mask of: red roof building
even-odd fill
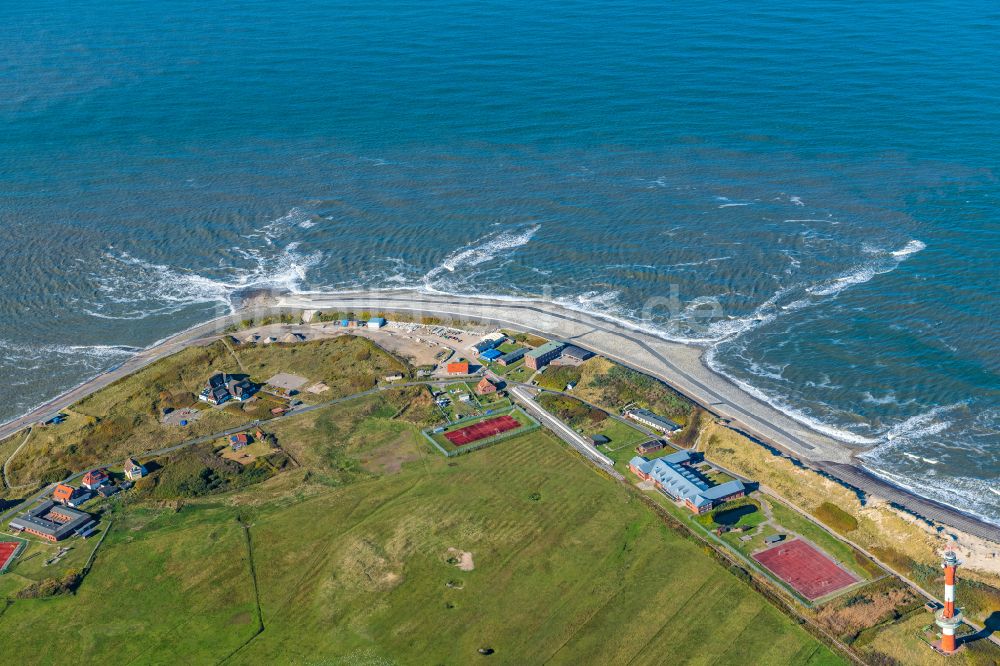
[[[63,504],[67,504],[73,496],[76,490],[71,486],[64,484],[57,485],[52,494],[53,499]]]
[[[82,486],[90,490],[95,490],[103,484],[108,482],[109,478],[107,474],[104,470],[95,470],[85,474],[82,480]]]
[[[477,385],[475,389],[476,393],[480,395],[483,395],[495,393],[497,389],[496,385],[491,382],[487,377],[483,377]]]
[[[447,372],[451,374],[469,374],[469,362],[455,362],[447,364]]]

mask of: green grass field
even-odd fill
[[[379,396],[281,422],[278,439],[310,464],[238,493],[198,499],[168,506],[124,504],[113,513],[114,524],[92,570],[74,596],[12,601],[0,616],[0,644],[16,645],[33,632],[46,632],[17,653],[20,664],[53,663],[69,653],[136,663],[217,663],[231,654],[230,663],[465,663],[479,659],[477,648],[491,646],[495,663],[663,663],[669,646],[671,663],[798,665],[845,663],[684,538],[671,531],[622,488],[597,475],[552,436],[540,430],[460,458],[444,459],[427,446],[413,446],[417,426],[390,418],[392,402]],[[405,449],[408,457],[390,473],[329,476],[335,466],[367,459],[387,449]],[[238,518],[249,526],[263,628],[260,633],[247,541]],[[471,553],[475,569],[465,572],[448,563],[449,547]],[[47,631],[58,620],[59,632]]]

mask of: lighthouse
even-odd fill
[[[961,612],[955,609],[955,592],[956,572],[959,561],[953,551],[947,551],[944,556],[943,565],[945,581],[944,606],[937,614],[936,623],[942,632],[941,642],[938,646],[941,652],[948,654],[954,653],[957,648],[955,634],[956,629],[962,622]]]

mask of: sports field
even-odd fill
[[[521,423],[509,415],[484,420],[468,426],[449,432],[444,435],[454,446],[461,446],[506,432],[520,427]]]
[[[11,562],[20,545],[20,542],[0,541],[0,574],[4,571]]]
[[[755,559],[809,600],[813,600],[833,593],[851,585],[859,580],[852,574],[839,566],[821,552],[802,539],[796,539],[787,543],[783,543],[752,555]]]

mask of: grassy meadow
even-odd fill
[[[8,482],[13,486],[34,487],[63,478],[71,472],[154,450],[271,415],[265,400],[254,400],[241,404],[231,402],[218,409],[198,401],[196,397],[213,371],[249,375],[255,382],[263,382],[278,372],[298,373],[313,382],[323,381],[331,388],[312,400],[328,400],[371,388],[386,374],[408,371],[406,366],[368,340],[360,337],[345,336],[332,339],[294,344],[251,345],[236,346],[227,341],[187,348],[147,367],[78,402],[65,411],[70,418],[60,425],[33,428],[29,442],[11,462]],[[193,407],[201,413],[185,427],[166,425],[159,422],[163,408]],[[21,432],[0,443],[0,452],[13,451],[25,435]]]
[[[462,663],[478,658],[477,649],[489,646],[495,663],[663,663],[662,645],[671,645],[672,663],[799,665],[845,663],[697,547],[668,528],[629,492],[602,477],[542,429],[456,459],[441,458],[419,435],[423,407],[408,408],[407,396],[380,394],[274,423],[279,443],[302,465],[240,491],[173,502],[127,497],[112,505],[104,519],[111,527],[92,568],[74,594],[35,600],[10,599],[0,615],[0,644],[17,645],[25,634],[59,621],[60,629],[17,653],[20,664],[53,663],[71,651],[99,659],[144,663],[262,663]],[[13,572],[23,580],[52,575],[34,559]],[[471,571],[456,567],[459,553],[469,553]],[[85,542],[68,566],[77,566],[92,542]]]

